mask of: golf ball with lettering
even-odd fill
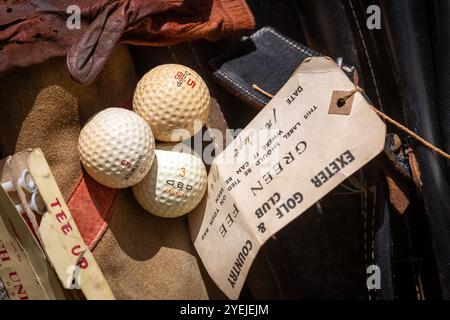
[[[142,207],[151,213],[162,217],[171,218],[180,216],[190,212],[199,204],[205,194],[207,183],[207,174],[206,169],[200,157],[193,153],[173,151],[157,146],[155,153],[155,158],[151,168],[147,176],[140,182],[131,188],[135,197]]]
[[[82,129],[80,134],[78,147],[82,164],[90,176],[103,185],[113,188],[124,188],[129,187],[137,183],[144,178],[150,169],[154,158],[154,151],[155,141],[150,127],[140,116],[129,110],[121,108],[107,108],[93,116]]]
[[[165,64],[154,68],[144,75],[137,85],[133,100],[133,110],[147,121],[151,128],[157,140],[169,142],[186,140],[200,130],[207,120],[210,108],[210,95],[206,84],[200,76],[193,70],[185,66],[177,64]]]

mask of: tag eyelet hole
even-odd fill
[[[340,108],[344,107],[346,103],[345,99],[341,98],[337,100],[337,104],[336,102],[338,108]]]

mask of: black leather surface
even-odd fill
[[[341,57],[344,64],[355,66],[359,72],[360,63],[353,36],[349,19],[346,14],[346,10],[344,4],[345,1],[316,0],[312,1],[293,1],[293,8],[297,12],[305,37],[303,44],[323,55],[330,56],[336,58]]]
[[[383,2],[381,6],[384,16],[386,43],[393,62],[394,71],[398,77],[398,89],[401,93],[403,98],[403,104],[407,122],[414,131],[436,146],[442,147],[442,141],[441,122],[435,88],[434,63],[432,51],[432,26],[430,22],[430,1],[418,1],[398,0],[394,2]],[[446,170],[445,161],[441,157],[419,144],[415,144],[415,149],[419,164],[423,185],[424,199],[430,223],[434,249],[439,273],[443,296],[450,300],[450,190]]]
[[[293,72],[301,63],[306,58],[312,56],[318,56],[318,53],[289,39],[272,28],[266,27],[259,30],[248,38],[244,40],[232,49],[210,61],[211,70],[215,78],[233,93],[237,95],[248,103],[260,108],[266,105],[271,99],[256,91],[252,88],[252,84],[257,84],[269,93],[276,94],[291,76]]]
[[[375,231],[374,238],[374,251],[375,255],[374,260],[375,264],[380,268],[381,282],[381,288],[378,293],[378,299],[383,300],[393,300],[395,296],[394,290],[392,266],[392,254],[391,249],[392,245],[390,215],[391,215],[387,194],[388,192],[386,183],[379,183],[377,192],[378,198],[376,210],[375,221],[376,225],[374,227]]]
[[[432,3],[433,42],[433,46],[434,68],[436,84],[436,92],[438,103],[438,111],[439,115],[442,140],[442,147],[446,150],[450,150],[450,65],[450,1],[446,0],[433,0]],[[446,160],[447,178],[450,171],[450,160]]]
[[[276,94],[290,77],[296,68],[307,58],[313,56],[320,56],[321,54],[293,40],[282,34],[275,29],[270,27],[265,27],[260,29],[252,35],[242,41],[234,47],[210,61],[209,63],[212,74],[218,82],[232,93],[248,103],[260,109],[266,105],[271,99],[252,88],[252,84],[256,84],[271,94]],[[354,68],[342,63],[344,71],[352,80],[354,75]]]

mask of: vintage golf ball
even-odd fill
[[[93,116],[82,129],[80,134],[78,147],[82,164],[88,174],[101,184],[111,188],[124,188],[132,186],[142,180],[147,174],[151,167],[154,157],[154,153],[155,141],[151,129],[144,119],[135,113],[129,110],[121,108],[107,108]]]
[[[165,64],[154,68],[144,75],[138,83],[133,100],[133,110],[147,121],[153,131],[156,140],[165,141],[165,142],[186,140],[200,130],[205,123],[208,117],[210,106],[210,94],[207,85],[199,75],[193,70],[185,66],[177,64]]]
[[[170,151],[170,148],[157,146],[155,153],[155,158],[151,168],[147,176],[140,182],[131,188],[135,196],[141,206],[149,212],[160,217],[171,218],[178,217],[190,212],[199,204],[205,194],[207,183],[207,174],[206,169],[201,159],[191,149],[191,152],[182,151]]]

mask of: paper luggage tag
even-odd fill
[[[254,258],[264,242],[328,193],[381,152],[384,146],[386,127],[363,96],[355,90],[355,86],[331,59],[323,57],[307,58],[272,100],[221,154],[213,161],[208,178],[208,191],[205,203],[189,217],[191,232],[195,246],[209,274],[223,292],[231,299],[237,299]],[[351,95],[346,98],[346,91]]]

